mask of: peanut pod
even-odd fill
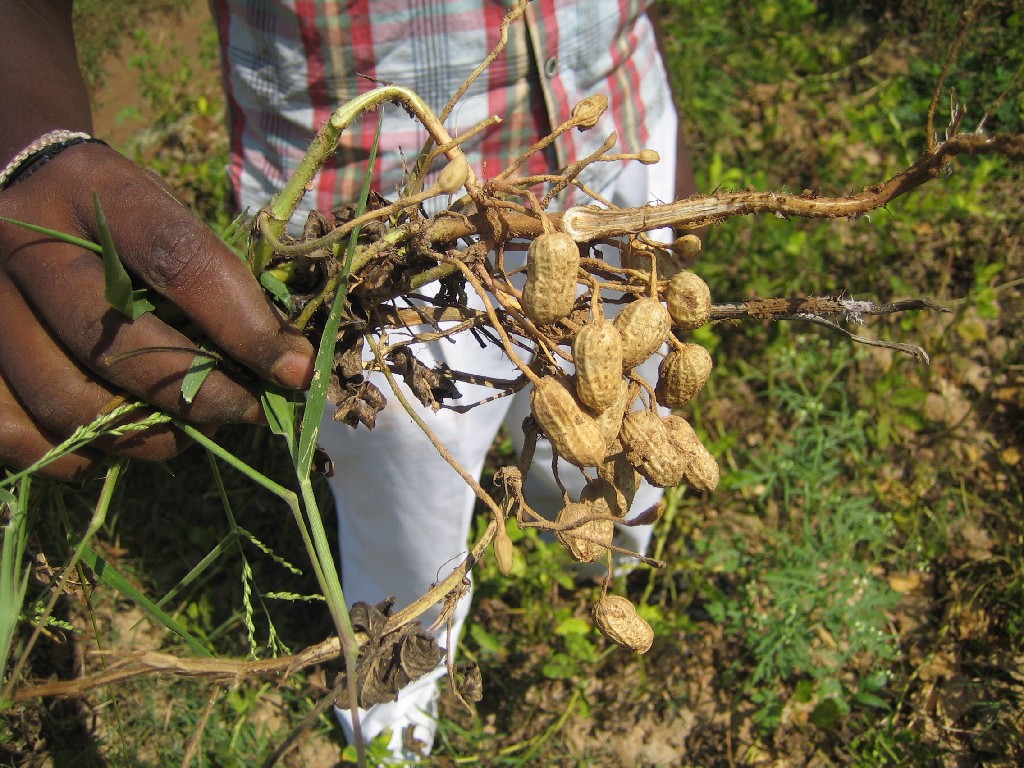
[[[620,377],[616,400],[611,406],[599,412],[596,416],[597,424],[609,447],[617,440],[621,428],[622,420],[631,401],[630,386],[626,379]]]
[[[664,291],[664,296],[670,316],[676,327],[685,330],[693,330],[706,324],[710,318],[711,306],[711,298],[708,286],[699,276],[689,271],[682,271],[672,276]]]
[[[642,410],[631,412],[624,417],[620,436],[629,462],[653,485],[666,488],[675,486],[681,481],[685,468],[684,457],[670,439],[665,425],[659,415],[650,411]]]
[[[531,397],[532,412],[536,422],[551,443],[556,454],[578,467],[597,466],[604,458],[606,451],[605,440],[594,418],[585,412],[573,393],[561,377],[546,376],[537,383]]]
[[[598,477],[605,483],[599,487],[602,491],[606,491],[606,495],[611,513],[618,518],[624,518],[629,511],[639,485],[639,476],[634,467],[629,463],[624,449],[620,443],[616,441],[603,462],[598,466]]]
[[[566,548],[575,561],[587,563],[593,562],[606,553],[614,535],[614,521],[609,517],[579,522],[595,515],[608,515],[607,504],[603,506],[592,499],[587,501],[569,502],[562,508],[554,521],[560,528],[556,530],[556,537]]]
[[[496,531],[495,537],[492,544],[495,558],[498,568],[503,576],[507,576],[512,572],[514,564],[514,546],[509,535],[503,526],[499,526]]]
[[[693,400],[708,380],[713,364],[710,355],[704,347],[696,344],[685,343],[670,350],[659,366],[659,374],[655,392],[657,400],[661,405],[670,408],[682,407]]]
[[[521,302],[524,312],[538,326],[548,325],[569,315],[575,302],[580,255],[578,246],[569,235],[561,232],[549,232],[540,235],[530,244],[527,257],[527,276]]]
[[[613,595],[604,595],[595,606],[593,613],[596,625],[603,634],[618,645],[643,654],[651,648],[654,638],[653,629],[637,612],[632,603],[624,597]]]
[[[636,300],[625,306],[614,319],[614,324],[620,335],[622,344],[623,370],[630,370],[646,360],[660,347],[667,337],[671,329],[671,318],[665,306],[658,300],[648,297],[644,297]]]
[[[620,394],[620,386],[623,381],[622,372],[622,345],[620,336],[613,323],[603,319],[596,319],[579,330],[571,345],[575,366],[576,390],[580,400],[595,411],[600,412],[614,405]]]
[[[679,415],[672,415],[663,419],[669,439],[682,456],[684,465],[683,476],[688,485],[699,491],[710,492],[717,488],[720,478],[720,468],[714,457],[702,443],[689,423]]]

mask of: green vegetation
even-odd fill
[[[953,311],[868,318],[861,335],[922,344],[933,358],[930,367],[807,324],[722,323],[697,333],[716,359],[712,380],[690,414],[723,467],[723,486],[708,498],[673,490],[653,542],[666,570],[638,569],[621,580],[657,633],[653,650],[639,658],[612,646],[593,630],[587,612],[598,587],[575,580],[564,550],[510,526],[517,553],[513,575],[503,578],[491,561],[477,571],[475,609],[461,652],[484,670],[485,698],[471,714],[446,695],[435,765],[860,765],[1019,764],[1024,758],[1024,531],[1022,482],[1024,215],[1019,166],[968,157],[918,192],[867,218],[829,223],[748,218],[711,228],[698,268],[719,302],[771,296],[845,294],[880,301],[925,295]],[[906,166],[923,146],[926,112],[962,7],[937,0],[857,3],[662,1],[660,6],[673,72],[702,190],[746,188],[849,194]],[[152,648],[183,657],[195,654],[112,581],[109,568],[166,612],[211,654],[235,658],[301,649],[326,637],[332,626],[323,604],[289,598],[318,592],[293,521],[277,498],[193,451],[164,467],[130,465],[91,544],[109,578],[79,565],[26,670],[31,676],[75,676],[74,646],[90,670],[106,663],[92,652]],[[0,764],[22,765],[44,743],[56,765],[180,765],[194,733],[202,733],[193,765],[248,765],[268,756],[330,688],[336,665],[274,685],[140,679],[92,691],[74,706],[58,701],[19,703],[4,714]],[[135,37],[151,132],[128,150],[155,169],[212,222],[228,221],[224,138],[209,131],[222,112],[215,90],[194,90],[188,62],[159,53],[142,30]],[[967,131],[1005,91],[985,130],[1024,131],[1024,94],[1013,78],[1024,61],[1024,11],[1007,0],[985,5],[946,81],[967,108]],[[34,483],[24,562],[32,564],[25,615],[37,615],[55,568],[69,560],[92,515],[100,479],[75,490]],[[218,438],[270,478],[286,482],[289,459],[266,432],[238,429]],[[329,715],[322,715],[284,764],[333,764],[342,749]],[[137,19],[97,9],[79,32],[83,57],[111,46],[96,30],[129,29]],[[3,582],[17,588],[21,566],[8,560],[5,536]],[[943,131],[951,107],[948,87],[935,123]],[[16,660],[30,632],[15,633],[10,655]],[[109,10],[136,4],[79,2]]]

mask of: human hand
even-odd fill
[[[0,465],[24,468],[81,425],[89,423],[120,395],[137,399],[198,425],[262,422],[256,376],[293,390],[307,387],[312,374],[313,347],[269,302],[247,267],[155,177],[105,146],[80,143],[63,151],[35,173],[0,192],[0,215],[97,242],[93,197],[97,194],[121,260],[133,277],[177,306],[194,326],[238,366],[217,366],[190,404],[182,398],[180,385],[195,356],[187,351],[141,351],[150,348],[195,349],[195,342],[150,313],[133,321],[112,308],[104,297],[103,265],[97,254],[3,221],[0,225]],[[49,465],[43,473],[65,479],[81,478],[99,462],[101,451],[147,460],[164,460],[180,452],[188,441],[169,425],[128,436],[97,441],[92,448]]]

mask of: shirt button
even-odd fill
[[[544,73],[547,78],[552,78],[556,75],[558,68],[558,60],[556,56],[551,56],[544,62]]]

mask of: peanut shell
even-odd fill
[[[693,234],[686,234],[678,238],[671,244],[670,248],[674,255],[683,263],[690,263],[695,259],[702,249],[702,243],[699,237]]]
[[[552,444],[555,453],[576,466],[597,466],[604,458],[606,451],[605,440],[594,418],[584,411],[573,393],[561,377],[546,376],[537,384],[531,397],[532,412],[537,424]]]
[[[507,576],[512,572],[514,563],[514,547],[510,537],[504,527],[499,526],[492,544],[495,558],[498,568],[502,575]]]
[[[595,411],[600,412],[614,405],[619,396],[622,378],[622,345],[620,336],[613,323],[600,319],[592,322],[580,329],[573,341],[572,349],[575,365],[576,390],[580,400]]]
[[[643,654],[651,648],[654,638],[653,629],[637,612],[632,603],[624,597],[613,595],[604,595],[595,606],[593,613],[596,625],[603,634],[618,645]]]
[[[439,192],[446,194],[453,194],[463,187],[468,179],[469,169],[468,160],[464,154],[459,154],[442,169],[437,179],[436,186]]]
[[[620,335],[622,343],[623,369],[630,370],[646,360],[660,347],[667,337],[671,329],[671,318],[666,307],[658,300],[648,297],[644,297],[636,300],[625,306],[614,319],[614,324]]]
[[[620,376],[620,381],[615,402],[609,407],[599,412],[596,416],[597,424],[609,447],[618,437],[623,418],[631,400],[629,382]]]
[[[651,267],[651,254],[654,253],[657,263],[657,274],[660,279],[667,279],[682,269],[677,263],[677,259],[672,251],[660,248],[650,250],[629,245],[622,251],[621,260],[622,266],[626,268],[636,270],[645,275],[650,275]]]
[[[685,330],[693,330],[706,324],[710,318],[711,306],[711,298],[708,286],[701,278],[692,272],[684,270],[672,276],[664,291],[664,296],[670,316],[676,327]]]
[[[663,420],[669,439],[683,457],[684,461],[683,477],[689,486],[699,491],[710,492],[717,488],[720,478],[720,469],[714,457],[702,443],[689,423],[679,415],[670,415]]]
[[[595,515],[608,514],[607,505],[603,508],[593,500],[577,502],[568,502],[560,511],[555,521],[557,525],[564,527],[560,530],[556,530],[556,538],[566,547],[573,559],[583,563],[593,562],[602,556],[608,549],[614,534],[614,521],[610,518],[591,520],[581,523],[577,522]]]
[[[713,366],[710,354],[700,345],[687,343],[672,349],[660,363],[656,394],[657,401],[662,405],[669,408],[681,407],[692,401],[703,387],[707,381]]]
[[[643,410],[631,412],[624,417],[620,435],[629,463],[653,485],[666,488],[675,486],[681,481],[685,467],[684,456],[671,441],[666,428],[660,416],[650,411]]]
[[[569,315],[576,300],[577,276],[580,260],[579,247],[567,233],[551,232],[539,235],[529,246],[527,258],[527,276],[521,302],[524,312],[538,326],[548,325]]]
[[[608,97],[603,94],[596,94],[582,100],[573,107],[571,114],[571,119],[579,131],[583,131],[596,126],[600,117],[608,109]]]
[[[611,513],[616,517],[621,518],[626,516],[631,506],[640,482],[639,476],[634,467],[629,463],[624,448],[617,440],[598,469],[598,477],[607,485],[601,486],[602,490],[610,489],[610,495],[606,496]]]

